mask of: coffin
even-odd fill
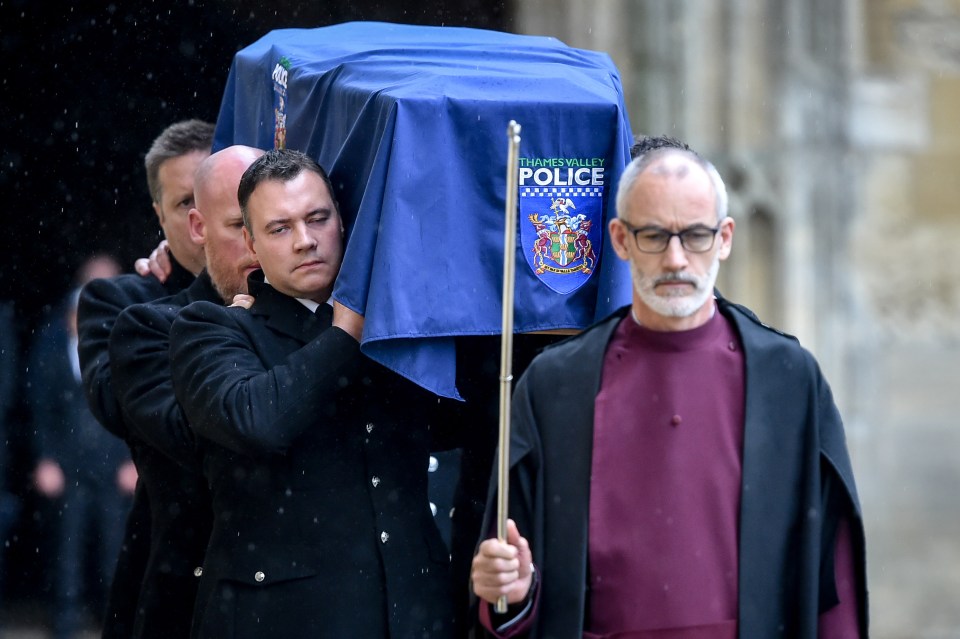
[[[361,348],[370,357],[439,395],[457,398],[455,336],[500,334],[508,121],[515,120],[522,126],[519,156],[515,332],[582,329],[630,300],[629,271],[610,249],[605,224],[615,213],[613,194],[633,141],[617,70],[606,54],[569,47],[556,39],[474,29],[356,22],[321,28],[275,30],[237,53],[233,61],[216,127],[215,151],[232,144],[300,149],[315,158],[329,171],[348,231],[348,243],[334,298],[366,316]]]

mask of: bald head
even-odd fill
[[[621,176],[616,197],[616,206],[618,217],[627,220],[634,200],[631,196],[632,191],[641,182],[647,185],[655,185],[659,189],[687,189],[708,188],[712,193],[717,221],[724,219],[727,215],[728,199],[724,183],[713,165],[692,151],[678,148],[664,147],[649,152],[639,156],[630,163]]]
[[[236,201],[240,177],[253,161],[264,153],[262,150],[242,145],[234,145],[212,154],[199,165],[194,177],[196,208],[206,215],[205,208],[210,209],[210,213],[215,213],[211,207],[215,207],[221,199]],[[204,207],[204,200],[208,202]]]
[[[215,287],[226,302],[230,302],[236,293],[246,292],[246,276],[258,266],[253,256],[249,253],[243,240],[242,230],[243,222],[237,194],[240,179],[246,169],[265,152],[258,149],[237,144],[217,152],[207,158],[198,166],[195,176],[195,207],[191,212],[191,233],[193,241],[204,246],[206,266]]]

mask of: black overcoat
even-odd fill
[[[204,470],[213,494],[214,524],[201,579],[193,637],[448,637],[452,621],[448,553],[433,521],[427,497],[428,423],[423,419],[432,400],[428,394],[362,356],[357,341],[301,304],[251,277],[251,292],[256,300],[250,311],[198,302],[183,309],[171,330],[172,371],[176,393],[203,448]]]
[[[866,602],[862,519],[841,421],[828,385],[813,357],[795,339],[762,324],[751,311],[720,298],[719,310],[732,321],[742,341],[745,360],[745,415],[739,546],[739,636],[744,639],[783,637],[816,638],[818,614],[837,603],[833,564],[836,530],[840,517],[850,518],[858,583],[862,636],[866,637]],[[605,349],[617,325],[630,309],[626,307],[575,337],[544,350],[532,363],[518,383],[512,405],[510,497],[509,512],[529,541],[541,575],[540,610],[529,636],[539,639],[581,638],[588,591],[587,544],[594,400],[599,388]],[[494,485],[489,502],[485,530],[493,530],[496,504]]]
[[[127,440],[127,426],[112,386],[109,356],[109,340],[112,329],[120,313],[130,305],[148,302],[175,294],[189,286],[195,277],[172,258],[172,272],[163,284],[152,275],[125,274],[113,278],[93,280],[82,288],[78,308],[78,348],[83,384],[89,407],[99,423],[110,432]],[[122,549],[118,559],[107,602],[102,635],[103,639],[129,639],[132,635],[140,587],[149,557],[150,507],[144,486],[139,482],[126,523]],[[132,459],[137,463],[136,450],[131,448]]]
[[[83,287],[78,304],[78,348],[83,384],[91,411],[102,426],[122,439],[126,439],[126,423],[112,386],[109,356],[109,341],[111,332],[118,316],[128,306],[153,301],[176,294],[190,285],[195,277],[171,257],[173,271],[163,284],[154,275],[142,276],[134,274],[126,274],[111,278],[93,280]]]
[[[185,289],[172,297],[129,307],[120,314],[112,330],[109,345],[112,384],[126,422],[128,441],[136,453],[139,475],[150,505],[150,554],[140,590],[133,635],[135,639],[163,639],[189,635],[201,567],[212,524],[212,511],[210,497],[193,436],[174,394],[170,372],[169,330],[180,308],[195,301],[223,303],[205,270]]]

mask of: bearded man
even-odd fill
[[[735,223],[727,214],[727,192],[716,169],[693,151],[665,147],[639,155],[624,171],[617,192],[617,216],[608,226],[616,255],[631,264],[633,303],[575,337],[548,348],[534,360],[519,381],[513,401],[508,539],[482,541],[473,560],[472,581],[483,631],[498,637],[658,639],[722,639],[766,637],[866,637],[863,525],[839,412],[815,360],[795,339],[761,323],[753,313],[720,297],[713,289],[721,262],[731,254]],[[505,614],[496,614],[492,604],[504,596],[509,604]],[[487,531],[492,530],[495,491],[487,509]]]

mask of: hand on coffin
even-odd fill
[[[362,335],[364,320],[363,316],[338,302],[334,300],[333,305],[333,317],[332,324],[337,327],[346,332],[359,342]]]

